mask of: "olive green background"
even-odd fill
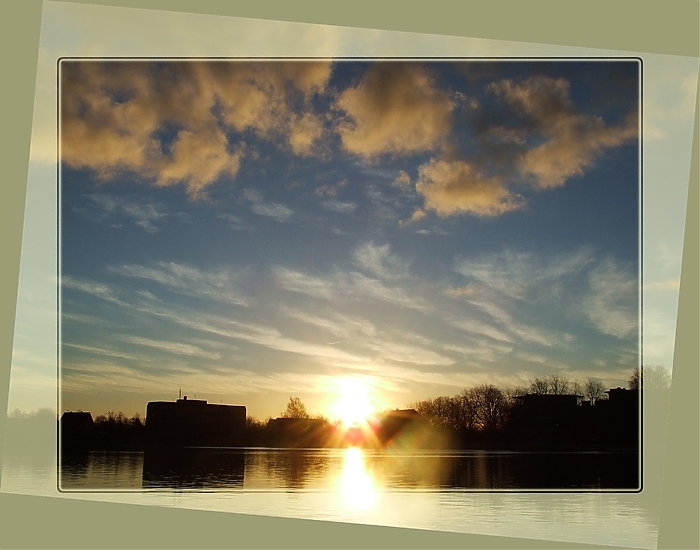
[[[699,29],[700,5],[696,0],[646,4],[634,0],[567,2],[547,0],[433,1],[407,6],[404,2],[355,0],[341,4],[319,1],[262,1],[227,2],[223,0],[107,0],[77,3],[123,6],[428,33],[699,57]],[[341,548],[353,547],[412,548],[582,548],[590,546],[501,537],[460,534],[254,516],[6,494],[0,492],[0,547],[103,548],[153,547],[168,548],[244,547],[249,548]],[[3,176],[0,180],[0,241],[3,260],[0,267],[0,434],[4,433],[19,267],[42,2],[38,0],[17,0],[0,4],[0,36],[3,68],[0,109]],[[700,264],[698,108],[696,112],[674,363],[672,402],[658,548],[700,548],[698,532],[699,502],[699,358]]]

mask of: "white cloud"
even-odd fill
[[[331,211],[341,213],[352,213],[357,208],[357,204],[350,202],[343,202],[336,200],[321,201],[321,206],[325,209]]]
[[[154,223],[169,215],[162,204],[151,204],[106,194],[91,193],[88,196],[91,201],[109,215],[121,215],[131,219],[146,231],[150,233],[154,233],[158,231],[158,227]]]
[[[292,216],[294,212],[286,206],[279,204],[254,203],[252,207],[253,212],[259,215],[270,217],[280,222],[287,221]]]
[[[607,260],[590,272],[589,279],[590,289],[582,308],[596,328],[602,332],[620,338],[626,338],[637,334],[639,327],[639,321],[637,305],[638,293],[638,285],[636,275],[630,270],[624,269],[611,260]]]
[[[144,279],[158,283],[171,290],[182,294],[240,305],[246,305],[247,301],[234,286],[235,274],[229,271],[203,271],[198,268],[173,262],[158,262],[153,268],[140,265],[124,265],[111,267],[109,271],[123,276]]]
[[[129,343],[153,348],[173,354],[183,355],[195,357],[201,357],[216,360],[221,359],[221,355],[217,353],[211,353],[203,350],[199,347],[179,342],[175,342],[160,340],[155,340],[141,337],[131,336],[126,336],[123,340]]]

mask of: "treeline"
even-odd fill
[[[107,413],[99,415],[91,422],[81,416],[77,421],[74,419],[62,428],[61,435],[64,450],[71,451],[98,450],[102,451],[123,450],[139,450],[143,448],[146,440],[146,426],[139,413],[135,413],[131,418],[121,412],[111,411]]]
[[[440,396],[412,403],[408,406],[428,418],[432,425],[457,430],[493,431],[505,427],[509,420],[511,408],[516,404],[516,398],[527,394],[546,395],[574,395],[593,404],[598,401],[607,399],[606,388],[601,381],[591,378],[582,383],[570,380],[564,376],[555,374],[544,377],[537,377],[529,381],[529,385],[503,389],[491,384],[484,384],[464,389],[461,393],[451,396]],[[632,379],[639,376],[638,372],[630,378],[629,387],[633,385]]]

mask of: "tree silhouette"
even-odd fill
[[[499,427],[505,422],[508,408],[508,401],[505,394],[498,388],[492,385],[481,385],[475,387],[470,390],[470,395],[474,404],[476,422],[479,427],[483,429],[494,429]]]
[[[547,380],[549,389],[549,393],[555,395],[567,395],[571,393],[571,385],[567,378],[563,376],[555,374],[551,374]]]
[[[583,396],[587,399],[593,404],[599,400],[605,399],[606,396],[605,391],[605,386],[601,381],[590,378],[584,384],[583,392]]]
[[[291,397],[287,405],[286,410],[280,415],[284,418],[301,418],[306,419],[310,418],[305,406],[299,397]]]
[[[628,388],[632,390],[640,389],[641,375],[639,367],[635,367],[628,381]]]

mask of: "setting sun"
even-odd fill
[[[372,399],[373,387],[369,382],[363,379],[346,377],[338,381],[337,391],[338,395],[336,400],[332,407],[334,416],[341,421],[346,428],[362,425],[376,410]]]

